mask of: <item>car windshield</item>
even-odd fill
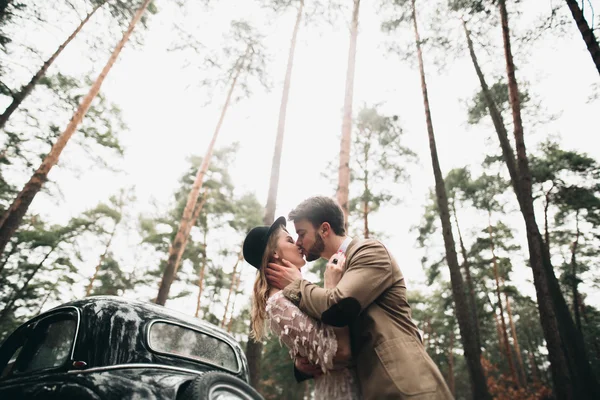
[[[168,323],[160,322],[154,322],[150,328],[149,341],[149,347],[155,352],[197,360],[221,367],[232,372],[237,372],[239,367],[236,355],[234,349],[224,341],[204,333],[185,327]]]

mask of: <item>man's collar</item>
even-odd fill
[[[351,237],[347,236],[338,249],[338,252],[342,251],[340,252],[346,253],[346,251],[348,247],[349,244],[351,243],[352,239]]]

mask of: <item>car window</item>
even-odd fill
[[[224,341],[204,333],[181,326],[162,322],[156,322],[151,325],[149,337],[149,347],[154,351],[158,352],[206,362],[234,372],[238,371],[239,367],[236,355],[234,349]]]
[[[1,379],[9,375],[13,368],[16,360],[22,349],[22,345],[21,345],[14,351],[6,365],[3,369],[1,374],[0,375],[0,379]]]
[[[16,373],[24,373],[63,366],[69,358],[76,332],[77,322],[73,319],[63,319],[50,322],[41,321],[28,341],[24,350],[17,359],[17,364]]]

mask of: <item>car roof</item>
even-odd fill
[[[116,296],[92,296],[62,304],[47,311],[44,314],[51,312],[64,307],[76,307],[81,308],[91,304],[99,306],[112,304],[115,305],[130,305],[140,307],[153,314],[152,319],[162,318],[172,321],[198,328],[225,338],[239,346],[236,339],[225,330],[211,323],[185,314],[154,303],[141,301],[133,299],[128,299]]]

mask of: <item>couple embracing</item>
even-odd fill
[[[272,225],[253,228],[244,240],[243,251],[245,260],[258,270],[253,292],[252,307],[252,336],[257,340],[262,340],[267,325],[288,348],[294,362],[294,373],[298,381],[315,378],[315,399],[355,400],[404,399],[416,400],[453,398],[440,372],[425,350],[417,327],[411,318],[411,311],[406,296],[405,281],[397,263],[382,243],[371,239],[352,239],[346,235],[343,211],[333,199],[319,196],[307,199],[290,212],[288,217],[294,224],[298,236],[296,240],[286,231],[286,217],[280,217]],[[300,269],[305,263],[305,257],[308,262],[321,258],[327,259],[323,288],[302,279]]]

